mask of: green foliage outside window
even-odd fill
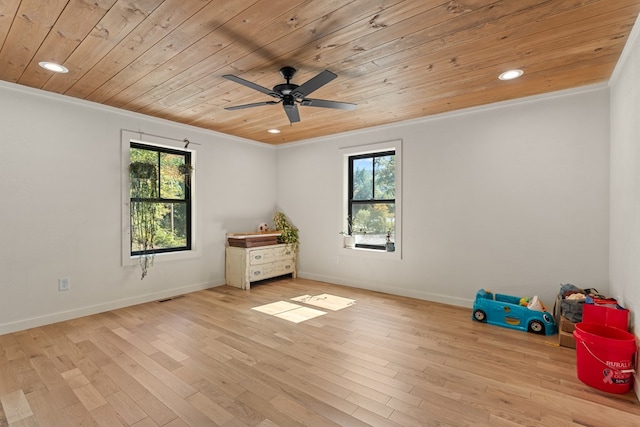
[[[190,176],[191,168],[185,166],[190,159],[187,152],[170,152],[153,147],[147,147],[133,144],[130,150],[131,244],[131,254],[140,256],[142,271],[142,278],[146,277],[148,267],[152,266],[154,253],[189,249],[190,217],[190,209],[188,204],[190,196]]]

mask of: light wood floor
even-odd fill
[[[472,322],[471,310],[305,280],[286,279],[262,284],[248,291],[224,286],[190,294],[164,302],[154,302],[6,335],[0,336],[0,426],[74,426],[78,425],[125,426],[401,426],[640,426],[640,406],[632,393],[617,395],[597,391],[577,381],[574,350],[555,346],[556,339]],[[297,324],[256,311],[250,308],[303,295],[316,295],[326,293],[356,300],[356,305]]]

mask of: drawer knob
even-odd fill
[[[261,272],[260,271],[256,271],[253,273],[255,277],[256,276],[257,276],[261,274]]]
[[[262,257],[262,255],[257,255],[256,254],[255,259],[261,259]]]

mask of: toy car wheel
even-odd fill
[[[486,322],[486,313],[482,310],[478,309],[473,312],[473,316],[475,320],[482,322]]]
[[[545,332],[544,330],[544,326],[541,321],[535,320],[534,320],[529,323],[528,330],[530,332],[538,334],[543,334],[543,336]]]

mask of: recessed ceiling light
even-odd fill
[[[43,68],[53,72],[60,73],[67,73],[69,70],[65,67],[59,64],[52,62],[43,61],[38,64]]]
[[[506,71],[499,75],[499,79],[502,80],[510,80],[515,79],[523,75],[523,71],[519,69],[513,69],[515,70],[510,70]]]
[[[268,132],[272,134],[279,134],[281,131],[278,129],[269,129]]]

